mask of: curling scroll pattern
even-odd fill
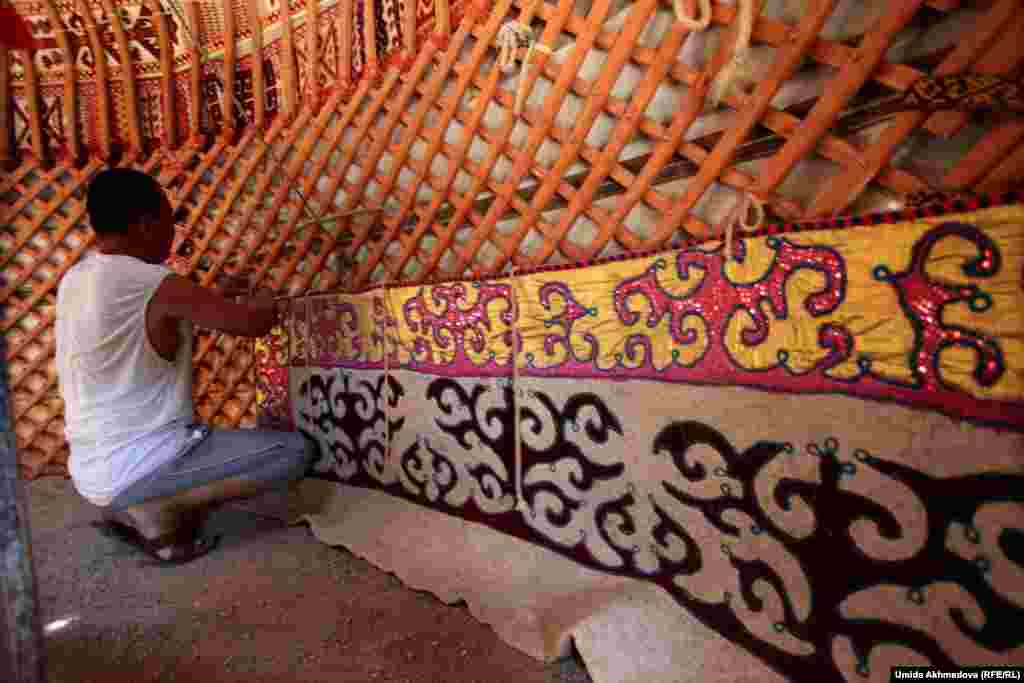
[[[1000,209],[977,213],[974,220],[923,220],[911,223],[768,236],[740,241],[727,261],[721,244],[711,243],[656,255],[563,270],[535,272],[507,279],[375,290],[365,294],[319,297],[298,308],[291,323],[290,365],[383,368],[383,319],[398,345],[391,349],[390,367],[452,377],[509,375],[514,348],[520,350],[520,371],[528,376],[659,380],[664,382],[744,386],[801,394],[833,393],[904,404],[945,413],[951,417],[1019,429],[1024,425],[1024,294],[1018,273],[1024,268],[1023,221]],[[513,292],[518,303],[519,319],[513,319]]]
[[[768,440],[736,445],[713,425],[682,415],[644,436],[631,435],[620,414],[629,412],[601,381],[561,398],[544,389],[560,380],[540,380],[526,393],[519,430],[526,464],[521,484],[527,510],[515,509],[513,389],[501,380],[435,378],[420,395],[377,370],[310,369],[298,386],[297,426],[316,438],[324,451],[320,476],[391,493],[437,511],[478,522],[564,555],[587,567],[655,583],[670,593],[682,608],[794,681],[861,679],[880,667],[878,649],[896,647],[913,659],[945,667],[963,663],[964,656],[1009,663],[1024,655],[1024,636],[1008,626],[1024,617],[1020,592],[1024,575],[1024,529],[1020,528],[1024,477],[1009,472],[937,477],[828,436],[805,444]],[[405,422],[410,413],[428,414],[434,432],[410,432]],[[621,455],[647,438],[645,455],[628,464]],[[383,422],[389,414],[393,461],[386,461]]]
[[[320,476],[387,492],[439,512],[487,525],[598,570],[651,582],[670,593],[681,608],[792,680],[874,680],[895,649],[920,664],[1019,663],[1024,655],[1024,636],[1005,626],[1024,618],[1024,531],[1021,527],[1024,479],[1010,464],[1022,445],[1024,333],[1024,212],[1017,206],[873,227],[832,228],[743,239],[726,259],[721,245],[710,243],[665,253],[495,280],[385,289],[301,300],[287,326],[261,345],[267,409],[314,437],[321,446]],[[881,401],[899,401],[924,411],[995,424],[1002,454],[960,454],[939,443],[928,466],[857,435],[786,436],[786,425],[763,427],[765,438],[731,437],[731,427],[694,412],[686,384],[763,388],[791,394],[828,393]],[[659,417],[637,414],[644,391],[675,396],[658,404],[686,406]],[[612,379],[659,379],[664,385],[637,383],[626,393]]]

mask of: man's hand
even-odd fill
[[[271,311],[279,325],[282,316],[289,310],[290,302],[286,299],[278,299],[276,294],[269,290],[262,289],[243,300],[243,302],[261,311]]]
[[[215,290],[223,296],[230,299],[235,299],[239,297],[248,296],[252,293],[252,288],[249,278],[242,276],[226,275],[222,275],[215,286]]]

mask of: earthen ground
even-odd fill
[[[27,483],[33,552],[51,683],[139,683],[150,681],[249,683],[383,681],[418,683],[519,683],[590,682],[584,668],[572,658],[545,665],[501,642],[489,627],[475,620],[463,606],[447,606],[431,595],[405,588],[400,581],[346,551],[319,543],[305,525],[289,526],[255,502],[228,505],[212,514],[207,530],[223,536],[218,550],[189,564],[164,568],[122,542],[102,536],[90,523],[98,519],[98,510],[80,498],[67,480],[49,478]]]

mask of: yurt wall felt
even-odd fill
[[[172,267],[208,285],[226,273],[243,273],[295,302],[287,324],[255,343],[201,330],[194,357],[198,417],[219,425],[250,425],[263,413],[310,433],[322,446],[318,479],[307,481],[308,517],[322,540],[343,545],[448,600],[462,598],[504,638],[538,657],[555,656],[574,638],[596,680],[887,680],[891,663],[1024,663],[1020,629],[1024,581],[1020,562],[1024,393],[1024,212],[1017,188],[1024,174],[1019,1],[705,0],[587,0],[230,2],[45,0],[13,3],[36,42],[0,52],[0,259],[13,414],[25,474],[64,473],[67,454],[53,364],[53,302],[61,275],[91,249],[83,202],[88,179],[107,164],[131,165],[153,173],[187,212]]]
[[[155,173],[190,215],[180,232],[186,255],[175,267],[209,284],[223,273],[254,270],[260,285],[290,294],[365,286],[372,282],[447,279],[652,249],[715,233],[763,203],[770,222],[902,207],[918,193],[1007,190],[1022,177],[1019,68],[1021,16],[1014,0],[974,3],[939,0],[904,2],[896,13],[884,2],[774,0],[713,3],[704,29],[698,2],[470,2],[372,0],[207,2],[94,0],[13,2],[36,42],[23,50],[0,46],[0,158],[7,166],[0,185],[4,317],[20,451],[26,475],[64,472],[66,453],[53,364],[53,295],[61,274],[91,248],[81,200],[89,178],[107,163],[133,165]],[[229,426],[253,422],[251,354],[241,342],[204,332],[196,354],[198,410],[201,418]],[[533,29],[508,43],[507,23],[524,19]],[[313,219],[365,210],[327,223]]]
[[[556,658],[573,638],[596,681],[870,680],[887,682],[891,665],[1024,665],[1024,635],[1011,625],[1024,618],[1021,511],[1024,498],[1024,195],[1009,195],[989,208],[966,213],[916,212],[782,230],[739,240],[729,261],[721,241],[583,266],[540,269],[492,279],[370,289],[364,293],[300,297],[288,322],[258,346],[266,409],[319,441],[318,482],[306,482],[305,512],[319,538],[344,546],[449,601],[463,599],[507,640],[537,657]]]

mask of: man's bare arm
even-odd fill
[[[268,334],[278,320],[275,301],[269,296],[256,297],[244,303],[237,303],[210,289],[202,287],[181,276],[169,275],[159,286],[150,304],[150,312],[164,319],[179,319],[187,320],[200,327],[221,331],[229,334],[250,337],[259,337]]]

